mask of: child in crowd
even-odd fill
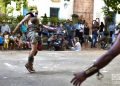
[[[22,34],[20,33],[18,33],[14,40],[15,42],[15,46],[16,44],[17,49],[22,49],[22,42],[21,38]]]
[[[4,49],[8,49],[9,47],[10,36],[9,32],[5,31],[4,35],[3,33],[4,41]]]
[[[10,33],[10,37],[9,46],[10,51],[11,50],[15,49],[15,37],[11,34]]]

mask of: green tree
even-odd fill
[[[27,0],[23,0],[23,4],[22,2],[23,6],[23,8],[28,8],[28,3],[27,5],[28,1]]]
[[[21,9],[23,5],[23,8],[27,8],[28,7],[27,2],[27,0],[0,0],[1,9],[2,8],[4,8],[3,12],[6,14],[7,12],[7,5],[12,3],[10,2],[12,1],[16,2],[16,10],[18,11],[22,10]]]
[[[108,6],[109,11],[111,9],[116,13],[120,13],[120,0],[102,0],[105,2],[106,6],[107,8]]]
[[[12,14],[13,17],[13,13],[14,9],[11,5],[7,10],[7,14]]]
[[[106,30],[107,30],[110,23],[113,22],[115,23],[115,17],[116,13],[119,13],[120,15],[120,0],[103,0],[106,6],[102,8],[104,9],[103,10],[105,17],[105,26]]]
[[[11,0],[15,2],[16,2],[16,10],[19,11],[20,11],[22,7],[25,8],[29,7],[28,6],[27,2],[28,4],[27,0]]]
[[[4,12],[6,15],[7,11],[7,5],[11,3],[11,0],[0,0],[0,1],[2,4],[4,8]]]

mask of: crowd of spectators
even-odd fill
[[[92,28],[89,27],[87,22],[85,20],[81,20],[74,24],[73,23],[72,21],[68,19],[66,22],[58,22],[57,24],[45,25],[40,25],[40,30],[38,34],[41,36],[41,40],[38,45],[38,49],[41,50],[41,49],[45,49],[44,46],[46,46],[46,49],[49,50],[53,50],[57,51],[62,50],[66,50],[81,51],[81,49],[94,48],[98,48],[99,45],[101,49],[102,48],[105,49],[107,45],[108,44],[112,45],[114,42],[119,32],[120,27],[118,24],[116,27],[114,23],[112,23],[110,24],[108,28],[109,29],[105,29],[105,26],[103,22],[100,23],[95,20],[93,22]],[[1,25],[0,30],[0,50],[23,50],[30,49],[31,47],[29,40],[27,37],[26,32],[27,34],[27,26],[28,25],[24,24],[21,26],[19,31],[15,35],[11,34],[11,29],[7,23],[5,23]],[[46,38],[46,43],[43,43],[43,40],[45,36]],[[92,30],[92,34],[91,35],[90,30]]]

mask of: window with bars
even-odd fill
[[[56,8],[50,7],[50,17],[59,17],[59,8]]]

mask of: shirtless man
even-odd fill
[[[94,63],[92,66],[85,70],[78,73],[76,73],[75,72],[74,77],[71,81],[71,83],[75,86],[81,86],[82,83],[88,78],[96,73],[98,73],[98,76],[102,74],[99,72],[99,70],[107,65],[118,55],[119,55],[120,51],[120,34],[119,34],[114,44],[113,45],[106,53],[99,57],[99,59],[95,62]]]

